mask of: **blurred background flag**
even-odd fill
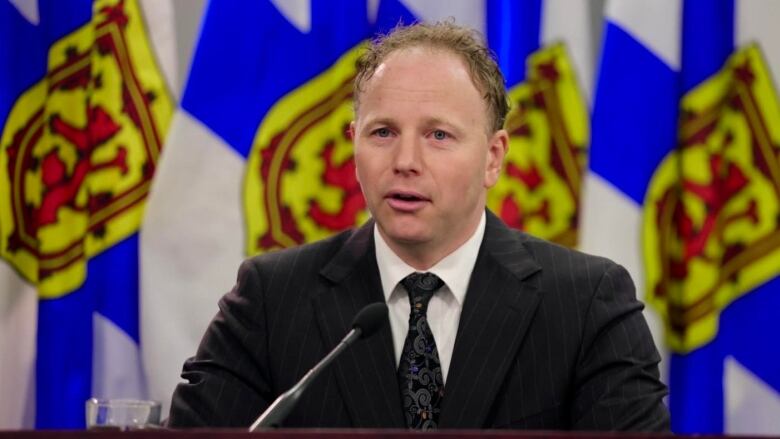
[[[588,106],[592,84],[594,51],[598,35],[594,30],[600,27],[600,17],[588,2],[572,2],[556,0],[532,0],[519,2],[507,0],[487,0],[486,5],[486,34],[489,45],[496,55],[506,79],[511,107],[506,123],[511,140],[503,174],[494,188],[489,193],[488,206],[509,225],[572,248],[578,244],[581,189],[590,139]]]
[[[138,306],[138,231],[143,208],[172,111],[171,98],[150,50],[140,9],[134,0],[59,2],[0,2],[0,119],[2,126],[0,149],[0,251],[3,261],[3,279],[4,325],[20,324],[2,333],[2,367],[1,373],[3,425],[45,428],[76,428],[84,426],[84,401],[90,397],[146,397],[145,381],[140,361]],[[37,293],[37,311],[30,303],[35,303],[31,290]]]
[[[780,430],[780,353],[774,347],[780,327],[777,311],[780,307],[780,241],[778,237],[780,198],[778,159],[780,152],[778,93],[775,86],[780,65],[777,29],[765,19],[780,11],[772,2],[721,0],[715,2],[698,0],[646,2],[617,0],[608,4],[605,36],[593,113],[593,138],[585,208],[584,248],[628,263],[648,302],[663,322],[663,335],[657,330],[656,341],[666,345],[673,431],[680,433],[776,433]]]

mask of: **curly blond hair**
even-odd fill
[[[373,75],[381,63],[392,53],[399,50],[416,47],[426,47],[447,50],[462,58],[468,67],[471,78],[487,104],[490,126],[493,132],[502,129],[509,109],[504,78],[491,52],[485,45],[481,36],[474,30],[447,21],[434,23],[417,23],[409,26],[399,25],[385,35],[381,35],[374,39],[357,61],[357,73],[354,83],[354,108],[358,112],[360,96],[367,82]]]

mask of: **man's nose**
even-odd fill
[[[395,172],[405,174],[410,173],[415,174],[419,174],[422,168],[422,143],[418,137],[410,135],[403,135],[399,140],[395,149],[395,153],[393,158],[394,162],[393,164]]]

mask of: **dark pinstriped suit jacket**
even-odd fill
[[[662,402],[667,388],[659,381],[658,356],[626,270],[608,260],[572,251],[509,229],[488,211],[486,231],[464,303],[441,410],[440,428],[599,429],[668,430],[668,412]],[[221,299],[218,313],[205,334],[196,356],[185,362],[182,377],[188,382],[179,384],[173,396],[169,425],[175,427],[198,426],[247,426],[281,393],[290,387],[342,338],[356,313],[367,304],[384,300],[374,253],[372,223],[321,242],[255,257],[242,264],[235,287]],[[285,425],[300,427],[404,427],[390,330],[387,324],[379,333],[350,347],[309,389]]]

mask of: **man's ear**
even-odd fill
[[[506,130],[502,129],[494,133],[489,140],[487,155],[485,178],[484,182],[485,188],[489,188],[495,185],[500,175],[503,165],[503,161],[508,149],[508,134]]]

